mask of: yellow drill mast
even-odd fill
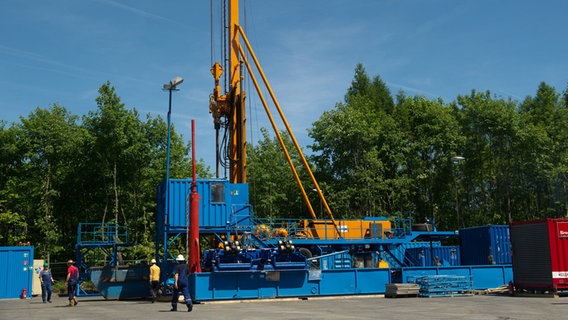
[[[252,60],[273,102],[310,178],[314,188],[318,194],[323,208],[331,219],[334,226],[339,235],[338,228],[328,204],[294,135],[272,90],[248,40],[242,28],[239,24],[239,0],[229,0],[229,6],[229,66],[228,77],[230,85],[229,92],[221,94],[220,79],[224,69],[216,61],[211,69],[215,82],[215,87],[210,99],[210,111],[213,115],[217,140],[217,177],[219,177],[219,131],[224,119],[228,123],[229,141],[230,183],[246,183],[246,128],[245,105],[245,93],[243,89],[243,65],[247,70],[261,101],[296,181],[300,189],[302,196],[313,219],[317,218],[298,173],[293,163],[263,94],[258,81],[245,53],[245,49]],[[241,40],[245,44],[241,46]]]
[[[231,183],[246,183],[246,124],[245,101],[245,93],[242,89],[242,79],[241,64],[239,60],[239,33],[237,29],[239,22],[238,0],[229,1],[229,68],[227,76],[229,80],[230,90],[225,94],[221,94],[220,79],[223,72],[221,65],[217,62],[211,67],[211,72],[215,80],[215,88],[210,100],[210,112],[213,115],[218,146],[219,134],[221,118],[228,118],[229,130],[229,161],[230,175],[229,179]],[[216,174],[219,178],[219,150],[217,150],[217,167]]]

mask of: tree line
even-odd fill
[[[473,90],[449,102],[399,92],[394,97],[379,76],[369,77],[362,65],[357,65],[352,82],[342,101],[320,115],[308,131],[312,142],[308,159],[335,218],[359,218],[367,216],[393,217],[411,212],[415,223],[433,218],[439,230],[453,230],[464,227],[567,216],[568,205],[568,89],[561,93],[544,82],[539,85],[535,94],[519,101]],[[109,81],[99,88],[95,110],[81,117],[74,115],[58,104],[37,109],[16,123],[0,122],[0,246],[10,246],[28,242],[35,246],[37,258],[65,261],[74,254],[78,223],[109,222],[130,227],[129,238],[137,244],[128,253],[141,259],[151,257],[154,251],[156,208],[156,187],[165,177],[167,134],[167,124],[161,117],[141,116],[135,108],[127,108]],[[266,129],[262,129],[262,138],[248,146],[248,177],[250,200],[256,217],[308,219],[308,211],[278,143]],[[172,126],[170,178],[191,178],[189,146]],[[301,178],[318,215],[326,216],[305,172],[300,170]],[[212,175],[201,159],[198,165],[198,177],[206,178]],[[294,164],[301,168],[298,153],[291,152]],[[284,143],[294,150],[289,136],[284,135]]]
[[[354,78],[342,101],[321,115],[308,131],[312,140],[310,161],[335,218],[361,218],[367,216],[395,217],[411,212],[414,222],[435,221],[439,230],[453,230],[465,227],[547,218],[566,217],[568,212],[568,89],[561,93],[542,81],[535,94],[519,101],[494,95],[490,91],[480,92],[473,90],[447,103],[440,99],[431,99],[421,96],[409,96],[401,91],[394,97],[379,76],[369,77],[360,63],[355,69]],[[279,150],[277,141],[266,132],[259,143],[249,147],[249,182],[252,188],[251,199],[257,215],[265,217],[309,217],[293,179]],[[318,207],[317,194],[311,192],[312,206]],[[308,182],[304,182],[307,191],[312,189]],[[291,146],[289,136],[285,142]]]
[[[55,104],[47,108],[37,108],[26,117],[21,117],[18,123],[0,122],[0,246],[12,246],[28,242],[35,246],[36,258],[64,261],[74,257],[78,223],[112,223],[129,228],[129,241],[138,244],[130,250],[132,255],[141,258],[150,257],[154,251],[156,196],[156,187],[165,177],[167,138],[167,124],[161,117],[141,116],[135,108],[127,108],[121,101],[114,87],[108,81],[99,88],[96,100],[97,109],[81,117],[72,114],[63,106]],[[182,138],[172,125],[170,177],[183,178],[191,176],[191,162],[189,156],[189,144],[185,145]],[[197,169],[201,176],[208,176],[208,170],[201,160]]]

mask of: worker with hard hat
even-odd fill
[[[42,298],[43,304],[47,302],[51,303],[52,290],[51,286],[53,281],[51,270],[49,269],[49,265],[46,261],[43,265],[43,269],[39,272],[39,277],[41,285],[42,291]]]
[[[78,302],[76,295],[77,285],[79,278],[79,272],[78,268],[74,264],[76,263],[72,260],[68,260],[67,265],[68,267],[66,279],[66,283],[68,292],[68,296],[69,304],[66,306],[70,307],[77,306]]]
[[[150,264],[150,277],[149,281],[150,287],[150,291],[152,298],[152,303],[156,302],[158,292],[160,276],[160,268],[156,265],[156,261],[155,259],[151,259]]]
[[[179,255],[175,260],[179,263],[175,266],[174,273],[174,281],[172,301],[172,309],[169,311],[177,311],[177,304],[179,299],[180,291],[184,297],[188,312],[192,311],[193,307],[191,295],[189,293],[189,273],[190,275],[189,266],[185,262],[183,255]]]

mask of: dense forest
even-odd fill
[[[354,78],[343,99],[320,116],[308,131],[313,143],[305,147],[312,167],[335,218],[359,218],[365,216],[394,216],[412,214],[414,221],[434,219],[439,230],[452,230],[464,227],[552,217],[566,217],[568,209],[568,89],[561,93],[543,82],[535,90],[535,94],[519,101],[494,95],[489,91],[464,94],[450,102],[399,93],[394,97],[379,76],[369,77],[361,64],[355,68]],[[0,247],[29,242],[36,247],[36,257],[64,260],[73,255],[77,225],[86,222],[112,222],[129,227],[131,239],[138,244],[129,250],[134,257],[150,257],[154,251],[156,185],[165,178],[167,123],[160,117],[140,116],[135,108],[126,108],[112,84],[108,82],[100,87],[95,110],[81,117],[69,113],[65,107],[57,104],[36,110],[16,123],[0,122]],[[248,148],[248,178],[251,202],[256,216],[275,218],[308,218],[308,212],[278,142],[267,130],[263,129],[261,141],[251,142]],[[173,127],[172,131],[170,176],[175,178],[191,177],[189,146]],[[209,168],[200,160],[198,167],[198,177],[210,177]],[[294,162],[300,167],[298,155],[293,153]],[[319,204],[316,194],[312,193],[313,204]],[[285,144],[292,146],[290,138],[285,135]],[[309,182],[304,182],[306,190],[313,190]],[[309,181],[303,172],[302,181]]]

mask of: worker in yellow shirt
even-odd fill
[[[150,276],[149,280],[150,284],[150,292],[152,296],[152,303],[156,302],[158,292],[160,276],[160,268],[156,265],[156,261],[157,260],[153,259],[150,262]]]

